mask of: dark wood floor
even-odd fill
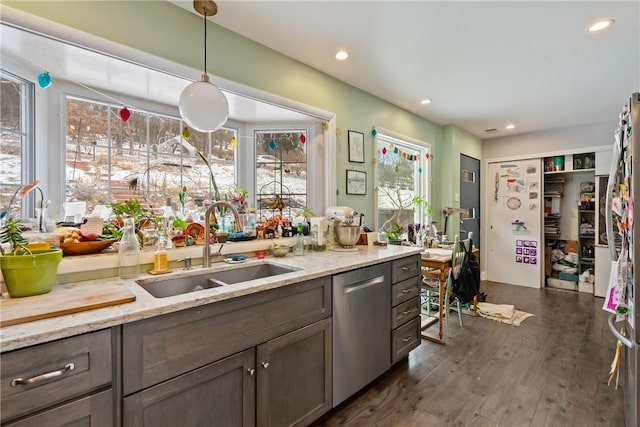
[[[535,314],[518,328],[479,317],[464,316],[464,327],[460,328],[455,317],[450,318],[451,335],[443,346],[425,340],[411,353],[407,362],[401,364],[313,425],[318,426],[391,426],[414,427],[447,426],[500,426],[509,427],[532,426],[624,426],[622,379],[618,390],[607,386],[608,372],[615,349],[615,340],[608,331],[606,312],[601,310],[603,299],[584,294],[552,289],[532,289],[483,281],[481,290],[488,294],[488,302],[514,304],[518,310]]]

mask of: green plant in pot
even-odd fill
[[[0,266],[8,292],[11,297],[24,297],[47,293],[51,291],[56,282],[58,266],[62,259],[62,251],[58,249],[38,250],[29,251],[27,241],[22,234],[22,225],[20,220],[7,220],[0,230],[0,242],[10,244],[10,251],[6,253],[1,249]]]

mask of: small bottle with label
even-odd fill
[[[299,223],[297,227],[296,241],[294,249],[294,255],[301,256],[304,254],[304,239],[302,223]]]
[[[160,237],[156,249],[153,256],[153,263],[154,267],[153,268],[155,272],[160,272],[168,270],[168,256],[165,247],[165,239],[162,237]]]

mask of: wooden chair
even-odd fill
[[[446,274],[444,302],[444,310],[446,334],[449,336],[449,314],[452,309],[457,312],[460,326],[463,327],[462,314],[462,305],[458,298],[454,299],[456,305],[452,308],[450,304],[452,298],[453,280],[458,276],[460,269],[463,264],[467,248],[471,247],[473,233],[469,233],[469,238],[462,240],[464,247],[459,244],[459,236],[455,236],[451,259],[451,266]],[[427,315],[430,316],[432,305],[438,306],[439,288],[439,281],[442,280],[443,272],[439,270],[422,270],[423,279],[422,281],[423,289],[423,305],[426,309]]]

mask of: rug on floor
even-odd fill
[[[520,326],[523,321],[530,317],[534,316],[534,314],[524,312],[515,309],[514,305],[504,304],[495,304],[484,302],[480,302],[478,305],[478,316],[514,326]]]

